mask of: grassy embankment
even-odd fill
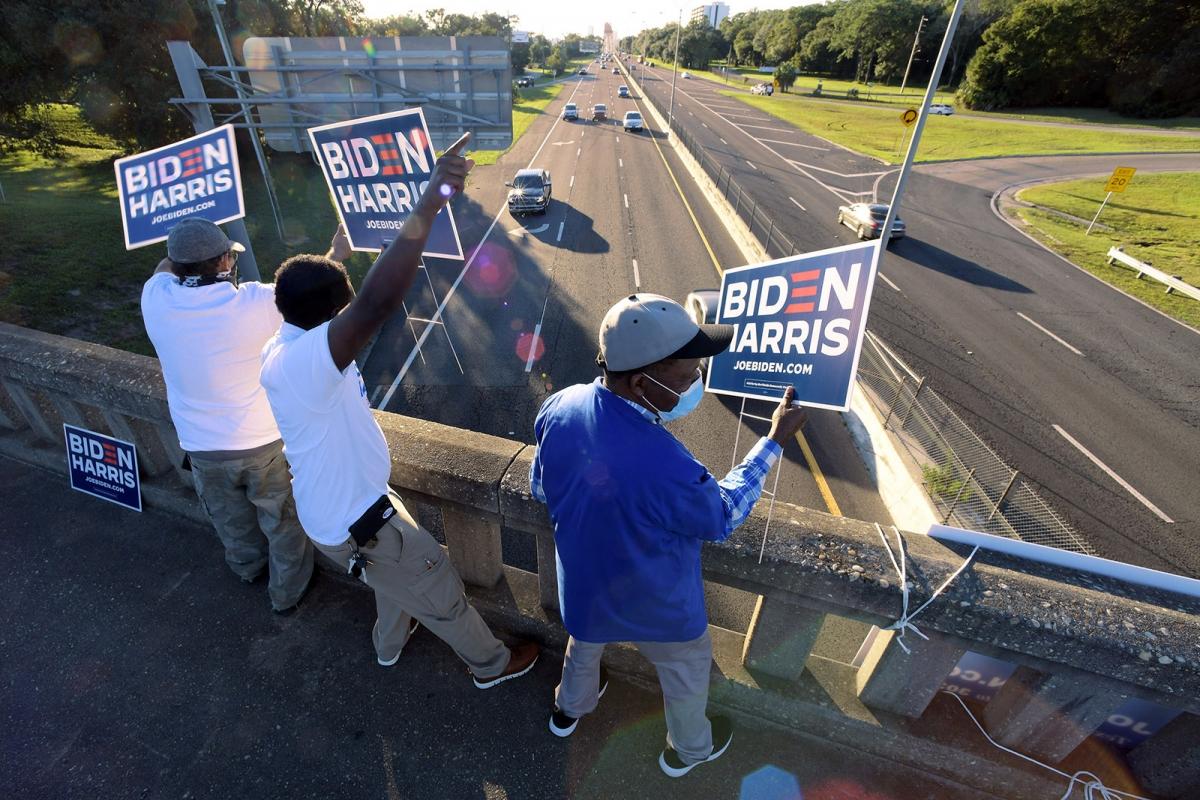
[[[949,117],[931,116],[925,128],[917,158],[918,162],[1036,154],[1075,154],[1133,152],[1187,152],[1200,150],[1200,136],[1172,136],[1116,131],[1098,125],[1095,129],[1064,129],[1042,125],[999,124],[986,119],[958,115]],[[726,91],[722,93],[810,132],[851,149],[893,163],[899,162],[903,153],[903,129],[897,108],[834,103],[793,95],[757,96],[739,91]]]
[[[1103,280],[1194,327],[1200,327],[1200,301],[1176,294],[1166,294],[1164,285],[1151,279],[1138,279],[1135,272],[1119,264],[1107,265],[1106,253],[1111,246],[1122,246],[1125,252],[1195,286],[1200,286],[1200,173],[1137,173],[1126,192],[1112,195],[1090,236],[1084,234],[1105,195],[1103,177],[1040,185],[1021,190],[1017,195],[1020,200],[1035,204],[1035,209],[1012,205],[1005,213],[1018,219],[1025,230],[1047,246]],[[1053,211],[1074,216],[1077,220],[1066,219]]]
[[[5,245],[0,261],[0,320],[146,354],[153,352],[142,326],[139,305],[140,287],[166,252],[162,245],[150,246],[128,252],[124,249],[112,161],[122,153],[116,144],[90,129],[73,106],[51,108],[63,156],[51,160],[22,150],[0,155],[0,181],[5,199],[0,204],[0,233]],[[286,243],[279,240],[258,167],[252,158],[241,159],[247,225],[261,272],[267,280],[284,257],[303,251],[323,252],[337,222],[323,178],[307,154],[268,153],[282,214]],[[519,139],[563,86],[561,82],[525,89],[514,110],[514,142]],[[356,254],[346,264],[357,286],[371,262],[366,254]],[[477,151],[471,155],[480,163],[492,163],[505,151]],[[591,59],[572,61],[574,70]]]

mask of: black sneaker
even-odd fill
[[[681,777],[698,765],[716,760],[726,751],[732,740],[733,728],[731,720],[722,716],[710,717],[712,731],[713,751],[707,758],[692,764],[685,764],[673,748],[668,747],[660,754],[659,765],[666,775],[673,778]]]
[[[579,718],[569,716],[560,710],[556,705],[549,722],[549,731],[560,738],[569,737],[576,728]],[[600,672],[600,686],[598,694],[598,699],[603,697],[608,686],[608,671],[602,666]]]

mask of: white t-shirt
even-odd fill
[[[319,544],[338,545],[349,539],[349,527],[387,490],[391,464],[386,440],[371,410],[362,378],[354,361],[342,372],[335,367],[328,343],[328,322],[308,331],[284,322],[278,333],[263,347],[261,378],[283,438],[285,454],[292,472],[292,488],[299,519],[308,536]]]
[[[249,450],[278,440],[280,435],[259,380],[260,355],[265,342],[273,335],[283,321],[274,304],[274,285],[249,282],[236,286],[223,280],[203,287],[184,287],[174,275],[164,272],[153,275],[142,288],[141,307],[145,327],[158,355],[167,390],[169,408],[182,450],[189,452]]]

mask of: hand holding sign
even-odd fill
[[[427,188],[420,199],[420,203],[436,211],[446,205],[456,192],[461,192],[464,188],[467,175],[474,166],[474,161],[461,155],[461,151],[472,135],[468,131],[449,147],[442,156],[437,159]]]
[[[788,386],[773,414],[769,438],[783,446],[803,428],[807,421],[807,413],[802,407],[793,406],[795,391],[794,387]]]
[[[330,247],[327,253],[327,257],[335,261],[343,262],[351,256],[353,252],[345,228],[344,224],[339,224],[331,241]]]

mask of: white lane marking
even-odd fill
[[[575,176],[573,174],[570,178],[569,187],[573,188],[575,180]]]
[[[892,170],[892,171],[881,173],[876,179],[872,187],[872,203],[878,202],[879,186],[884,177],[899,170]]]
[[[515,236],[525,233],[535,234],[543,232],[549,228],[549,223],[545,223],[537,227],[533,228],[518,227],[507,231],[508,234]]]
[[[795,205],[803,211],[807,212],[807,209],[801,204],[792,197],[790,196],[787,198]]]
[[[625,208],[627,209],[629,208],[629,204],[627,194],[623,194],[623,200]]]
[[[556,242],[561,240],[565,224],[565,221],[560,221],[556,237]]]
[[[578,158],[581,153],[581,148],[577,148],[577,156]]]
[[[529,354],[525,368],[526,373],[530,373],[536,354],[542,323],[539,321],[535,327],[530,344]]]
[[[701,123],[704,128],[708,128],[707,124],[702,122],[703,123]]]
[[[618,159],[619,167],[623,168],[623,159],[620,158]]]
[[[640,279],[640,275],[636,258],[632,260],[632,264],[634,276],[635,283],[635,287],[639,292],[641,288]]]
[[[791,133],[793,134],[798,132],[796,128],[790,129],[786,129],[773,126],[756,125],[743,123],[735,123],[727,119],[726,121],[733,125],[744,128],[753,128],[778,131],[778,132]],[[722,115],[723,119],[726,115]]]
[[[1173,520],[1143,495],[1135,489],[1092,453],[1057,424],[1051,426],[1071,444],[1086,456],[1121,486],[1161,519],[1168,524],[1175,524]]]
[[[771,143],[816,150],[824,152],[829,150],[829,148],[810,145],[794,142],[782,140],[777,140],[762,138],[757,141]],[[868,173],[872,175],[876,173]]]
[[[894,290],[901,293],[901,289],[891,280],[885,275],[881,272],[877,272],[877,276],[890,286]]]
[[[418,355],[422,357],[421,348],[444,312],[453,295],[472,266],[502,215],[508,210],[506,201],[498,211],[469,258],[435,311],[431,321],[426,324],[419,338],[377,408],[385,410],[392,397]],[[562,117],[556,117],[545,137],[531,158],[526,168],[531,168],[549,140]],[[577,81],[567,102],[572,100],[581,83]]]
[[[745,160],[745,164],[746,163],[752,168],[756,170],[758,170],[758,169],[753,163],[748,160]]]
[[[726,145],[728,145],[728,143],[723,137],[719,137],[721,142]]]
[[[1069,350],[1080,356],[1084,356],[1083,352],[1074,347],[1058,336],[1026,315],[1016,311],[1017,315]]]
[[[615,139],[619,144],[620,138],[620,137],[618,134],[616,137],[615,135]]]

